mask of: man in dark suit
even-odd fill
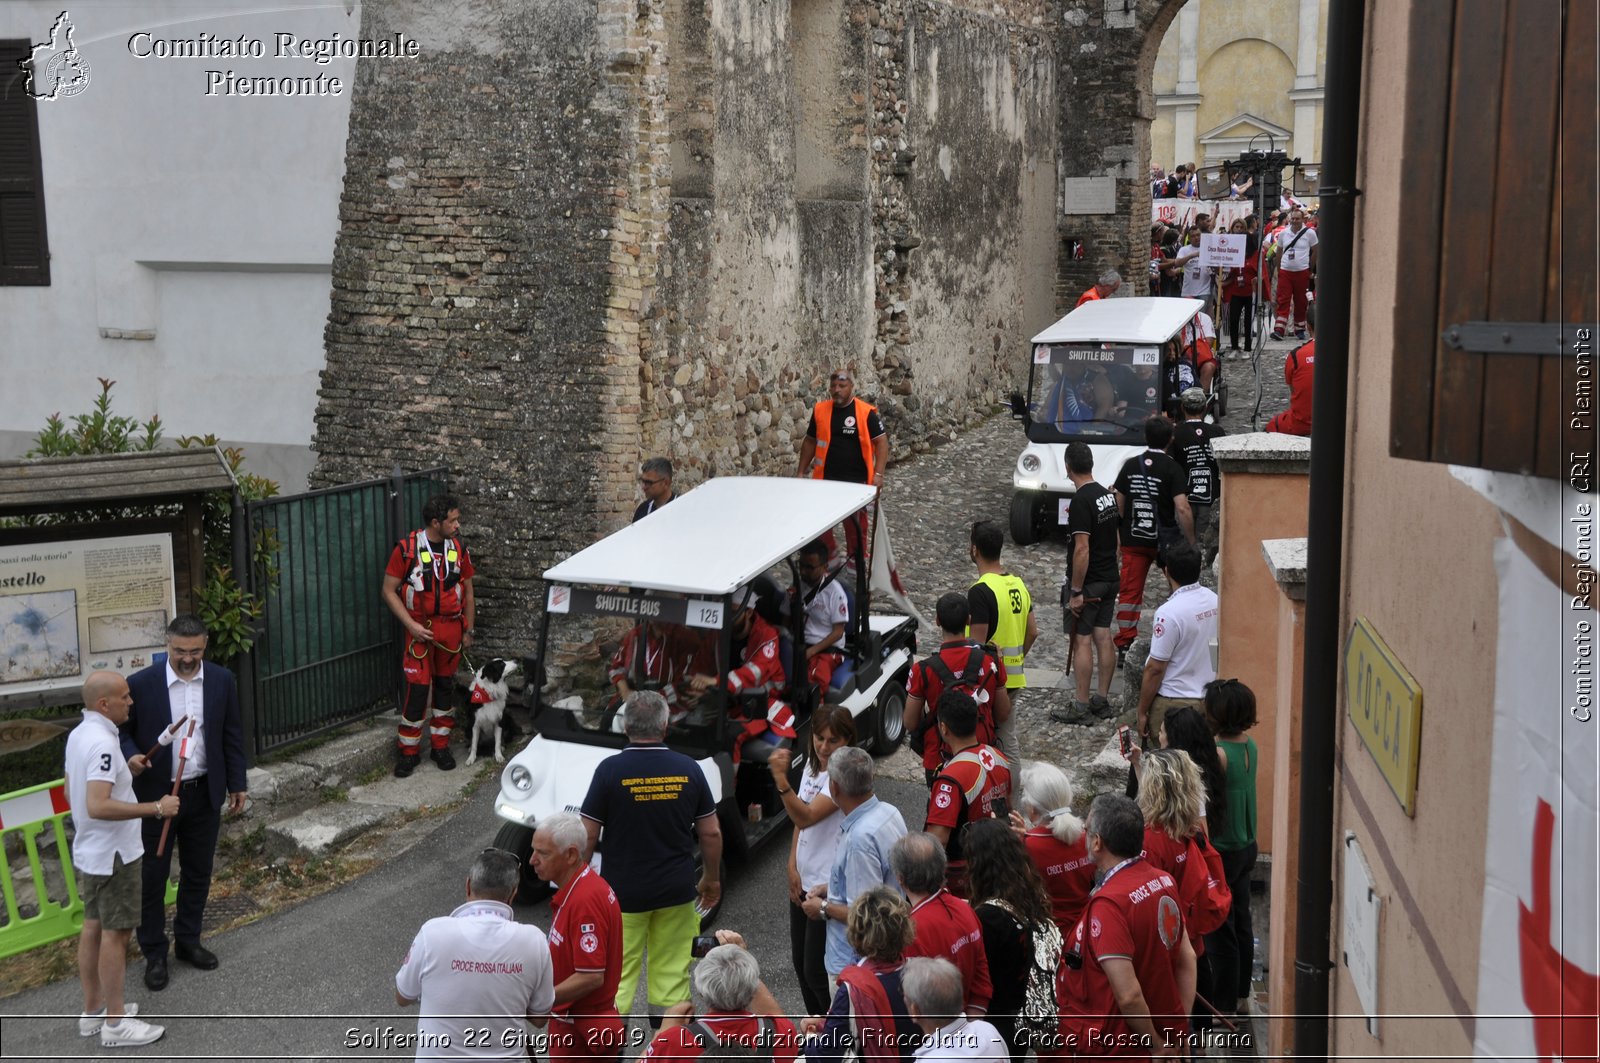
[[[217,968],[218,958],[199,942],[223,808],[236,815],[243,810],[246,788],[246,762],[241,714],[234,675],[220,665],[203,661],[208,639],[204,624],[192,614],[178,615],[167,628],[167,660],[141,670],[127,679],[133,703],[121,742],[135,771],[134,788],[139,801],[154,801],[171,792],[179,767],[179,755],[192,716],[194,723],[179,789],[181,811],[173,818],[165,854],[156,855],[164,821],[151,819],[143,827],[142,915],[136,936],[146,960],[145,985],[154,992],[164,989],[168,981],[165,894],[174,847],[179,851],[180,874],[172,937],[177,958],[205,971]],[[181,721],[171,744],[157,746],[162,734]]]

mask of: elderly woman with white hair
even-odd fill
[[[993,1024],[983,1019],[971,1019],[963,1011],[964,986],[961,973],[951,961],[943,958],[915,957],[906,960],[901,976],[901,985],[910,1015],[928,1039],[915,1052],[915,1059],[923,1061],[959,1060],[980,1063],[1007,1063],[1010,1058],[1007,1045]]]
[[[1052,918],[1065,937],[1071,934],[1086,905],[1094,883],[1095,866],[1087,851],[1084,822],[1070,810],[1074,795],[1070,780],[1062,769],[1046,762],[1032,761],[1024,765],[1021,774],[1021,795],[1011,816],[1012,825],[1020,834],[1030,858],[1039,871],[1050,899]]]
[[[700,1057],[715,1058],[731,1054],[745,1054],[733,1046],[740,1046],[773,1063],[793,1063],[801,1045],[798,1032],[762,980],[758,963],[738,933],[720,929],[715,935],[718,942],[694,967],[692,976],[695,1004],[686,1003],[666,1010],[661,1028],[644,1053],[650,1060],[692,1060]]]

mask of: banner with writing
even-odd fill
[[[166,534],[153,534],[0,547],[0,696],[55,690],[75,692],[89,672],[103,669],[129,674],[145,666],[165,646],[165,627],[176,611],[171,540]]]
[[[1214,220],[1213,231],[1220,232],[1227,230],[1235,220],[1242,219],[1255,212],[1253,202],[1246,200],[1229,200],[1213,201],[1179,198],[1175,199],[1157,199],[1152,201],[1151,222],[1181,228],[1192,227],[1198,214],[1210,214]]]

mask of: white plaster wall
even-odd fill
[[[96,376],[116,379],[115,409],[122,414],[162,417],[168,435],[213,433],[247,448],[251,469],[280,479],[286,491],[301,487],[312,462],[309,447],[329,300],[329,281],[355,60],[337,58],[326,64],[273,56],[275,32],[315,38],[359,36],[360,6],[291,0],[266,11],[245,0],[108,1],[71,7],[75,44],[90,66],[91,84],[79,95],[38,104],[51,277],[48,287],[0,287],[0,339],[10,371],[0,395],[0,456],[17,457],[50,412],[83,412],[97,393]],[[128,39],[141,30],[161,38],[212,35],[263,39],[266,58],[135,58]],[[232,98],[205,95],[209,69],[233,70],[241,76],[340,78],[342,96]],[[0,37],[43,40],[63,6],[57,1],[12,0],[0,6]],[[101,329],[154,331],[151,340],[104,339]]]

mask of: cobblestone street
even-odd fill
[[[919,652],[926,655],[939,640],[933,605],[945,591],[965,591],[977,575],[966,550],[971,523],[986,518],[1007,526],[1012,469],[1025,439],[1019,423],[997,408],[995,414],[936,448],[890,467],[886,477],[885,508],[901,578],[928,624],[919,634]],[[1022,577],[1033,596],[1040,634],[1027,660],[1030,689],[1018,702],[1018,740],[1024,760],[1045,759],[1063,766],[1072,775],[1081,805],[1116,778],[1121,761],[1112,750],[1093,774],[1088,767],[1113,739],[1117,720],[1081,726],[1056,723],[1048,717],[1050,708],[1066,708],[1072,679],[1065,675],[1067,651],[1058,594],[1068,559],[1068,543],[1060,535],[1030,547],[1017,547],[1009,538],[1002,559],[1007,569]],[[1228,409],[1221,422],[1230,435],[1249,432],[1258,395],[1251,357],[1228,358],[1223,350],[1222,372],[1229,389]],[[1268,342],[1260,355],[1260,424],[1287,405],[1288,393],[1281,374],[1284,358],[1300,342]],[[880,764],[880,770],[898,779],[921,780],[920,762],[907,748]],[[1166,597],[1165,581],[1154,571],[1149,579],[1141,632],[1147,632],[1150,614]],[[1125,684],[1119,674],[1112,685],[1112,703],[1118,704]],[[1136,644],[1129,662],[1142,659],[1143,642]],[[1214,576],[1208,570],[1201,580],[1214,587]]]

